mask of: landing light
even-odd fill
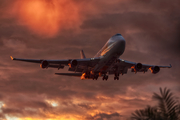
[[[94,60],[96,58],[91,58],[91,60]]]

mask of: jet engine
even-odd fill
[[[155,74],[159,72],[160,71],[160,67],[156,66],[155,66],[151,68],[150,67],[151,73]]]
[[[134,69],[137,71],[138,71],[142,69],[142,64],[140,63],[138,63],[136,64]]]
[[[40,67],[44,69],[44,68],[48,68],[49,64],[49,62],[45,60],[43,60],[40,65]]]
[[[76,60],[72,60],[69,65],[71,69],[73,67],[74,67],[78,65],[78,61]]]

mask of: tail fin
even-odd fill
[[[81,59],[82,59],[86,58],[83,50],[81,50],[80,53]]]

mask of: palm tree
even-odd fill
[[[133,113],[132,114],[131,119],[136,120],[180,120],[180,105],[178,105],[178,102],[174,100],[173,93],[169,90],[171,89],[164,88],[164,90],[163,91],[161,87],[160,89],[160,95],[156,93],[154,93],[152,98],[158,101],[158,105],[155,107],[147,106],[147,108],[141,110],[137,110]]]
[[[161,110],[161,115],[164,119],[165,120],[177,120],[178,118],[178,105],[177,100],[176,102],[173,96],[173,93],[169,91],[171,90],[166,88],[163,91],[161,87],[160,90],[160,95],[159,95],[155,93],[154,92],[153,99],[154,99],[158,101],[158,105],[157,107],[160,112]]]
[[[178,119],[180,119],[180,103],[178,106]]]
[[[134,120],[161,120],[159,115],[157,111],[157,108],[156,107],[152,107],[148,105],[145,109],[137,110],[133,113],[132,112],[132,117],[130,117]]]

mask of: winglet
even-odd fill
[[[171,63],[170,65],[170,69],[172,67]]]
[[[11,60],[13,60],[15,59],[11,56],[10,55]]]

